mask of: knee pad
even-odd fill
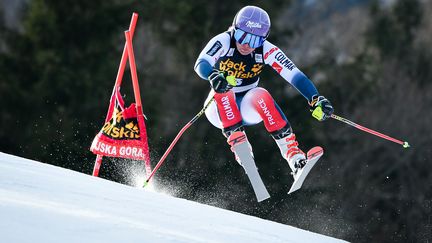
[[[277,105],[268,91],[263,88],[254,88],[247,93],[244,98],[251,102],[254,109],[261,117],[264,122],[267,131],[271,133],[279,130],[285,127],[288,123],[285,117],[281,112]]]

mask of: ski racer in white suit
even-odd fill
[[[272,136],[280,149],[282,155],[287,161],[294,174],[300,168],[304,167],[306,160],[304,152],[298,148],[298,142],[287,119],[268,91],[258,86],[260,80],[259,77],[265,65],[269,65],[284,79],[292,85],[308,100],[311,111],[315,111],[315,117],[321,121],[327,119],[334,112],[331,104],[325,97],[320,95],[313,84],[278,47],[267,40],[270,29],[270,19],[266,11],[258,7],[252,6],[246,6],[237,13],[231,26],[228,30],[213,37],[204,48],[197,59],[194,69],[201,78],[209,81],[214,92],[210,92],[208,100],[214,96],[215,100],[206,111],[207,118],[213,125],[221,129],[227,138],[235,133],[244,134],[244,126],[253,125],[263,121],[266,129]],[[227,80],[227,76],[235,76],[236,85],[230,85]]]

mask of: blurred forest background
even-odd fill
[[[409,142],[413,147],[405,151],[401,146],[365,133],[334,120],[319,122],[311,117],[307,103],[293,88],[269,68],[263,74],[260,84],[271,92],[290,120],[303,149],[320,144],[327,152],[310,174],[301,191],[287,196],[292,181],[288,165],[282,159],[274,142],[261,124],[246,128],[261,174],[272,198],[258,204],[246,176],[234,159],[221,133],[204,118],[195,123],[183,136],[156,175],[155,182],[158,187],[179,197],[275,221],[354,242],[432,242],[432,232],[431,114],[432,100],[432,2],[425,0],[352,0],[230,1],[176,0],[130,1],[108,0],[2,0],[0,6],[0,100],[2,105],[0,124],[0,151],[91,174],[95,157],[89,150],[93,138],[103,125],[124,43],[123,31],[127,29],[133,12],[137,12],[139,16],[134,42],[144,113],[148,116],[147,125],[153,167],[180,129],[200,110],[209,90],[209,84],[193,72],[194,60],[209,39],[228,28],[236,12],[247,4],[257,5],[267,10],[273,20],[269,40],[278,46],[311,78],[318,88],[334,105],[335,113],[368,127]],[[140,161],[105,159],[101,171],[101,177],[130,185],[143,168]],[[127,102],[134,101],[129,72],[126,71],[122,89]]]

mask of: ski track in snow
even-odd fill
[[[274,222],[162,194],[128,186],[58,167],[6,154],[0,153],[0,242],[261,242],[344,242],[344,241],[310,232]]]

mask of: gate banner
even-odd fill
[[[149,151],[148,150],[147,138],[144,123],[140,124],[135,103],[133,103],[128,107],[124,109],[124,103],[118,91],[117,90],[114,108],[111,116],[94,139],[90,149],[93,153],[105,156],[126,158],[147,161]]]
[[[134,54],[132,41],[138,16],[138,13],[133,13],[130,25],[129,30],[125,31],[126,42],[123,51],[113,91],[111,96],[110,103],[104,125],[94,139],[90,148],[91,152],[97,155],[93,171],[93,176],[98,176],[103,156],[124,158],[144,161],[145,170],[147,175],[151,172],[150,160],[146,129],[143,112]],[[124,72],[128,61],[132,78],[133,89],[135,98],[135,102],[126,107],[123,99],[120,93],[120,89]]]

